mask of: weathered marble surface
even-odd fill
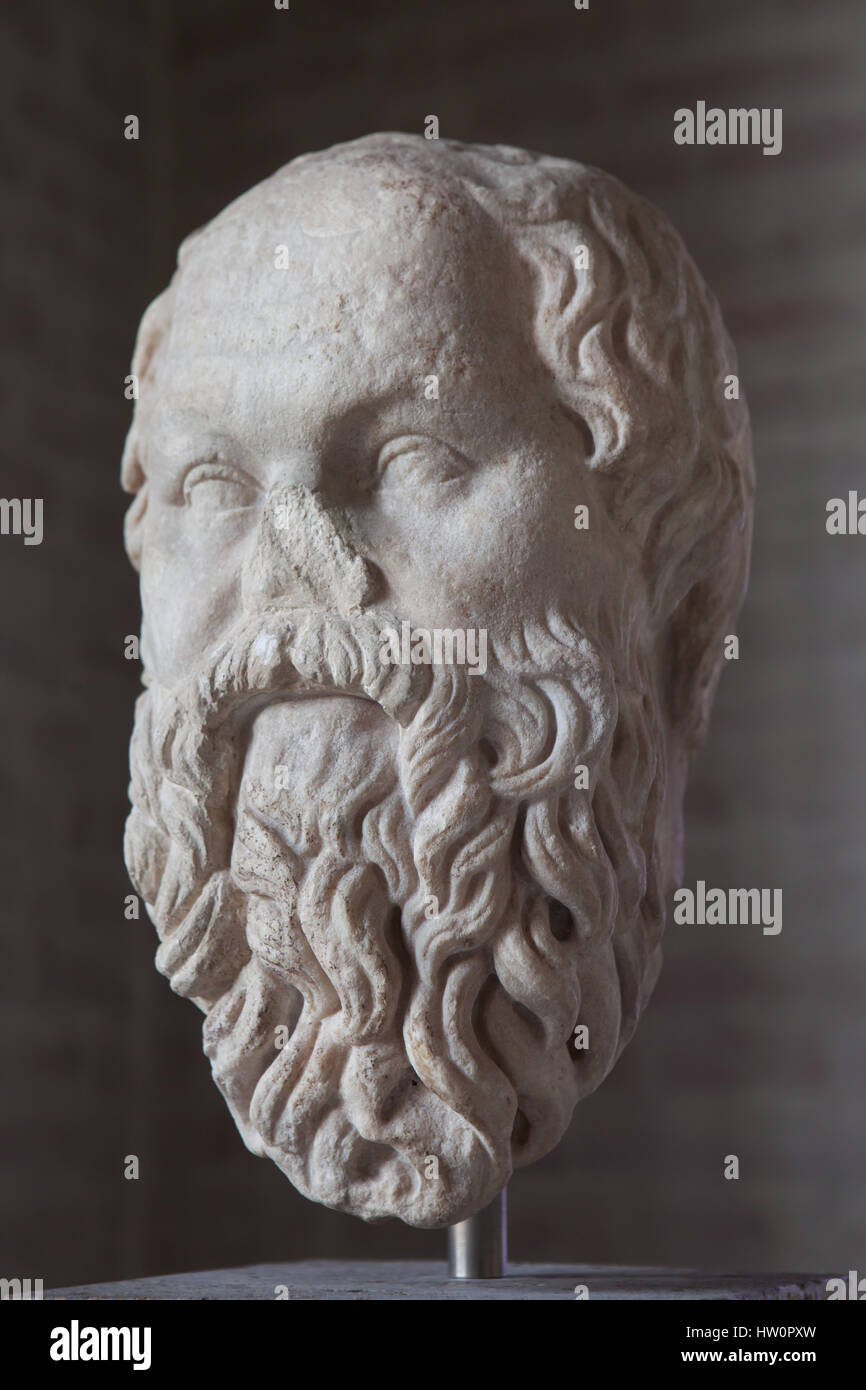
[[[372,1221],[394,1215],[419,1228],[456,1223],[489,1202],[511,1176],[558,1144],[577,1101],[603,1081],[632,1034],[658,974],[665,898],[682,874],[682,799],[690,755],[702,738],[747,578],[753,481],[746,403],[727,391],[737,367],[716,303],[666,218],[599,170],[514,149],[382,134],[293,161],[184,242],[175,279],[143,317],[132,368],[140,389],[124,458],[128,554],[141,573],[146,691],[137,705],[126,863],[162,939],[156,964],[206,1014],[203,1045],[247,1147],[271,1158],[306,1196]]]
[[[219,1300],[274,1299],[277,1286],[287,1287],[290,1300],[369,1300],[480,1301],[515,1300],[558,1301],[575,1298],[575,1285],[587,1284],[590,1300],[749,1299],[825,1299],[825,1280],[816,1276],[730,1276],[661,1269],[631,1269],[623,1267],[514,1264],[505,1279],[482,1282],[449,1280],[445,1264],[433,1262],[351,1262],[309,1261],[290,1264],[272,1264],[46,1291],[46,1299],[91,1300]]]

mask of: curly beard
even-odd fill
[[[367,613],[351,619],[275,607],[233,634],[204,673],[173,694],[155,686],[139,698],[131,750],[132,804],[125,845],[128,868],[162,939],[156,963],[175,989],[205,1010],[204,1044],[214,1075],[249,1149],[270,1156],[305,1196],[371,1221],[396,1216],[412,1226],[436,1227],[462,1220],[494,1198],[514,1170],[551,1150],[566,1130],[576,1101],[600,1084],[628,1040],[659,972],[665,874],[659,812],[664,800],[664,742],[647,662],[639,646],[618,653],[617,670],[577,626],[558,613],[525,628],[494,653],[486,676],[470,679],[460,666],[384,666],[379,659],[381,628],[400,621]],[[587,788],[574,786],[577,764],[587,767]]]

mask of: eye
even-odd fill
[[[469,462],[463,455],[446,443],[433,437],[408,435],[393,439],[383,446],[377,459],[377,477],[389,486],[409,487],[442,486],[462,480],[468,474]]]
[[[212,461],[194,466],[186,475],[183,482],[183,497],[186,505],[202,511],[226,511],[242,509],[254,505],[258,489],[252,479],[241,470],[231,465],[217,461]]]

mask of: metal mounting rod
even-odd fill
[[[448,1228],[449,1264],[449,1277],[461,1279],[492,1279],[504,1277],[507,1263],[507,1215],[506,1192],[504,1188],[494,1201],[471,1217]]]

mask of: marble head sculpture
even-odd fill
[[[727,634],[733,630],[747,579],[753,484],[747,408],[725,388],[737,365],[715,301],[667,219],[600,170],[519,150],[381,133],[292,161],[183,242],[172,284],[144,313],[134,354],[139,394],[123,460],[129,556],[141,575],[143,684],[132,741],[127,866],[161,938],[156,965],[205,1015],[203,1048],[247,1147],[271,1158],[305,1196],[358,1216],[433,1228],[463,1219],[492,1199],[514,1170],[548,1153],[562,1137],[577,1102],[602,1082],[631,1036],[659,971],[665,899],[682,874],[682,798],[690,754],[704,737]]]

